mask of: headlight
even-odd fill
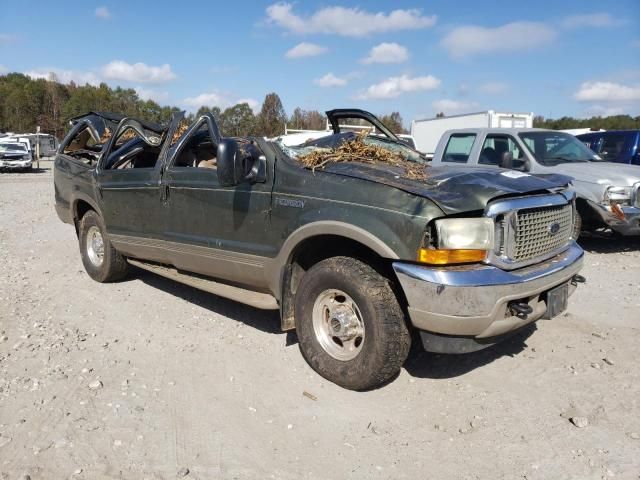
[[[488,218],[456,218],[454,219],[443,219],[435,221],[435,231],[436,235],[435,248],[420,248],[418,255],[418,261],[433,264],[445,264],[479,262],[485,259],[488,251],[494,247],[494,235],[495,229],[493,220]]]
[[[631,199],[632,187],[617,187],[611,186],[606,189],[604,196],[604,203],[611,205],[615,204],[620,205],[630,205]]]
[[[22,160],[29,160],[31,159],[30,155],[26,154],[28,155],[23,155],[22,158]]]

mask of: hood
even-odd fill
[[[554,169],[564,174],[574,177],[576,181],[611,186],[631,186],[640,180],[640,166],[609,162],[590,162],[586,163],[581,162],[577,163],[565,163],[557,165]]]
[[[499,197],[545,192],[551,193],[566,187],[572,179],[564,175],[555,174],[547,175],[533,175],[516,171],[503,169],[467,167],[436,167],[426,166],[428,177],[425,181],[410,180],[399,176],[400,170],[381,165],[369,165],[354,163],[336,163],[327,166],[323,171],[366,180],[391,186],[407,192],[430,199],[447,215],[473,211],[484,210],[488,202]]]

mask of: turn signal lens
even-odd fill
[[[461,249],[453,250],[429,249],[421,248],[418,253],[418,261],[422,263],[441,265],[478,262],[484,261],[487,254],[487,250],[479,250]]]

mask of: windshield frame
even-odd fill
[[[523,144],[526,150],[536,162],[543,166],[552,167],[562,164],[569,163],[575,164],[575,163],[598,162],[603,161],[596,153],[591,150],[582,142],[574,136],[568,133],[564,132],[549,130],[530,130],[517,132],[518,141]],[[564,138],[565,141],[555,146],[544,156],[536,153],[535,148],[531,146],[527,140],[532,141],[535,145],[535,142],[540,141],[546,142],[546,139],[551,137],[558,138]],[[561,154],[553,155],[553,152],[564,147],[569,143],[577,145],[579,151],[585,155],[578,158],[565,157]]]

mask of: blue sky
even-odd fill
[[[267,92],[278,92],[288,113],[296,107],[321,110],[354,105],[380,114],[399,110],[407,125],[415,118],[432,116],[439,111],[451,114],[489,109],[529,112],[555,118],[565,115],[583,116],[627,113],[640,116],[640,2],[636,0],[609,2],[585,0],[519,2],[385,1],[354,2],[342,0],[324,2],[226,1],[153,1],[0,1],[0,72],[17,71],[40,77],[54,71],[60,80],[134,87],[143,97],[195,111],[200,104],[225,107],[243,100],[258,108]]]

